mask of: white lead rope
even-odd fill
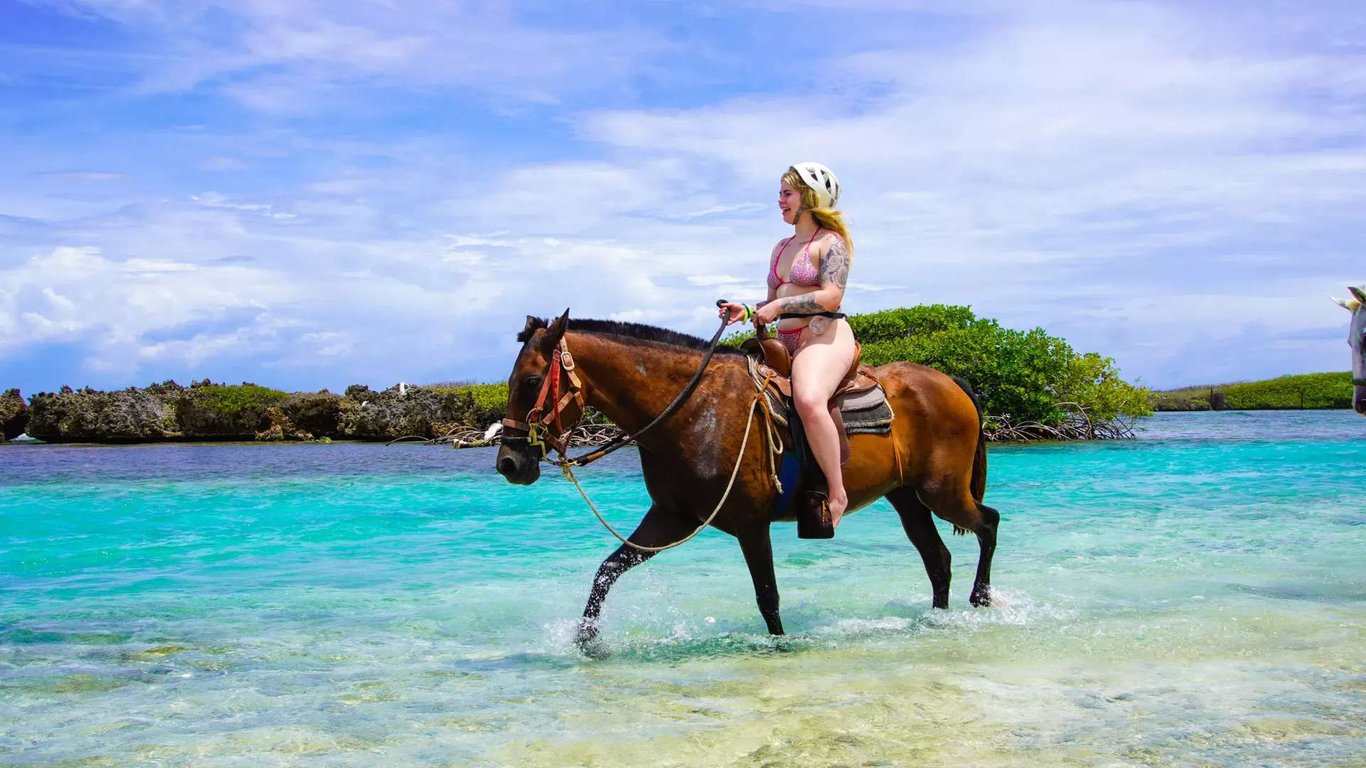
[[[685,538],[666,545],[655,547],[648,547],[631,542],[612,527],[589,498],[581,485],[574,476],[571,468],[572,462],[561,462],[562,472],[575,486],[602,525],[624,544],[638,551],[652,553],[656,553],[680,546],[693,538],[709,525],[724,505],[732,489],[745,453],[754,418],[756,402],[752,402],[743,439],[737,459],[725,491],[715,508],[703,523]]]

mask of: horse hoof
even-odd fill
[[[579,639],[576,644],[581,654],[587,658],[594,660],[602,660],[608,658],[611,654],[606,645],[596,638],[589,638],[587,639]]]
[[[977,607],[989,607],[991,603],[990,587],[981,587],[973,590],[970,596],[970,603]]]
[[[596,640],[577,643],[579,650],[584,657],[594,660],[603,660],[610,657],[611,653],[607,648],[605,644]]]
[[[580,627],[575,640],[575,644],[583,655],[592,659],[606,659],[610,654],[605,645],[598,638],[598,627],[596,623],[584,622]]]

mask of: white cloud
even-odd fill
[[[57,181],[88,182],[109,182],[120,181],[126,179],[126,174],[115,172],[93,171],[50,171],[36,174],[48,180]]]
[[[249,167],[246,163],[241,160],[230,157],[210,157],[199,165],[202,169],[208,171],[228,171],[243,170]]]
[[[513,7],[433,9],[420,4],[240,4],[230,29],[210,30],[208,2],[100,4],[98,11],[160,42],[164,50],[133,65],[145,91],[226,93],[266,115],[263,127],[238,130],[219,123],[136,138],[127,162],[106,144],[35,157],[23,147],[0,149],[0,163],[23,169],[26,186],[0,190],[0,214],[26,218],[22,225],[0,220],[0,235],[20,237],[0,260],[0,347],[12,349],[61,341],[84,344],[95,367],[129,376],[237,357],[324,380],[500,378],[523,315],[559,312],[651,322],[709,336],[714,326],[713,299],[762,296],[766,254],[784,231],[775,209],[777,177],[793,159],[820,158],[839,172],[857,253],[847,309],[865,311],[920,302],[961,302],[1017,328],[1040,325],[1158,385],[1251,366],[1259,341],[1278,364],[1332,368],[1336,353],[1309,343],[1286,355],[1284,332],[1309,332],[1341,320],[1314,304],[1335,286],[1360,280],[1364,237],[1357,221],[1366,198],[1366,64],[1356,49],[1323,46],[1312,33],[1333,25],[1297,14],[1294,39],[1277,38],[1283,18],[1229,20],[1185,6],[1132,3],[954,4],[861,3],[841,16],[842,44],[783,60],[794,78],[820,86],[795,95],[778,86],[690,92],[670,100],[646,74],[672,48],[656,26],[637,36],[537,22]],[[451,101],[496,129],[467,132],[450,119],[418,131],[355,129],[414,92]],[[904,37],[890,33],[919,14],[953,16],[952,33]],[[339,127],[294,120],[327,104]],[[610,98],[640,78],[648,99]],[[544,104],[545,118],[531,119],[506,104]],[[183,182],[177,168],[210,171]],[[741,6],[736,24],[760,23]]]
[[[233,309],[264,306],[287,298],[293,289],[283,288],[264,271],[231,266],[213,267],[146,259],[114,260],[104,257],[98,248],[60,247],[47,254],[34,257],[15,268],[0,271],[0,281],[8,286],[6,333],[0,337],[0,348],[36,343],[69,341],[87,334],[105,334],[113,338],[135,338],[147,332],[205,319]]]
[[[557,103],[567,94],[629,82],[629,77],[672,45],[654,31],[623,26],[605,29],[548,28],[535,23],[540,13],[520,12],[512,3],[435,4],[413,0],[389,0],[383,3],[245,2],[227,6],[207,0],[187,0],[116,3],[63,0],[61,5],[106,18],[164,43],[164,59],[131,62],[143,72],[139,90],[149,93],[175,93],[201,88],[220,89],[255,110],[297,114],[340,103],[355,105],[355,86],[362,82],[392,88],[459,87],[496,101]]]

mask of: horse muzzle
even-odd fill
[[[540,478],[540,461],[532,452],[519,452],[508,445],[504,444],[499,449],[496,459],[496,470],[507,479],[510,483],[518,485],[530,485]]]

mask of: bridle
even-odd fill
[[[564,456],[568,446],[569,435],[583,417],[586,406],[582,393],[582,383],[575,371],[576,365],[563,337],[555,347],[536,402],[526,414],[526,423],[504,417],[503,426],[525,431],[525,435],[503,435],[502,442],[525,441],[529,447],[539,450],[538,460],[548,454],[547,445]],[[566,428],[562,416],[572,402],[578,404],[578,413]],[[565,393],[560,393],[562,377],[569,382]]]
[[[571,458],[567,456],[570,434],[582,419],[586,406],[582,393],[582,383],[575,371],[575,363],[563,335],[556,345],[536,402],[527,413],[526,422],[503,418],[504,427],[525,431],[526,435],[503,435],[502,442],[526,442],[529,447],[539,449],[538,461],[548,456],[547,445],[557,451],[561,458],[554,462],[562,467],[587,465],[635,441],[640,436],[673,414],[695,391],[718,345],[720,338],[728,324],[724,319],[710,341],[700,366],[687,385],[664,410],[649,423],[632,434],[621,434],[608,443],[580,456]],[[578,404],[578,413],[566,428],[562,416],[572,401]],[[562,377],[569,382],[566,392],[560,393]]]

